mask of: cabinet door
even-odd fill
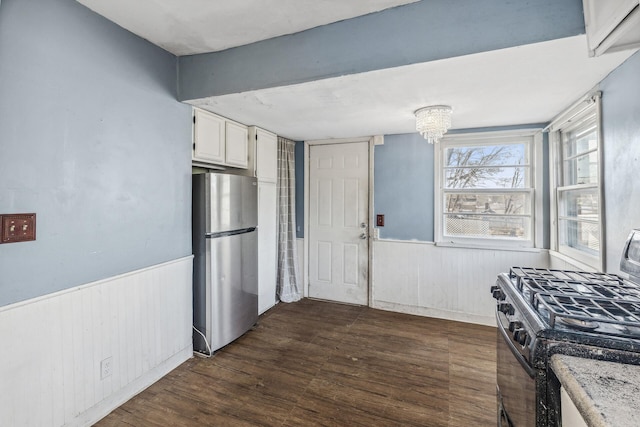
[[[277,198],[276,185],[272,183],[266,183],[258,182],[258,249],[259,253],[258,258],[258,304],[259,314],[261,314],[273,306],[276,301],[277,248]]]
[[[200,110],[195,110],[194,137],[194,142],[193,159],[201,161],[222,164],[225,162],[225,119],[208,112]]]
[[[639,0],[618,0],[612,1],[590,0],[583,0],[583,5],[587,42],[591,55],[599,56],[607,52],[637,47],[640,45],[640,17]]]
[[[271,182],[275,183],[277,180],[277,137],[276,135],[258,128],[256,131],[256,177],[261,181]]]
[[[233,122],[227,121],[226,124],[226,148],[225,163],[228,165],[246,169],[248,166],[248,127]]]

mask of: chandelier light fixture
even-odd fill
[[[416,130],[431,144],[440,142],[439,141],[451,126],[451,117],[452,109],[450,106],[442,105],[423,107],[415,111],[416,123]]]

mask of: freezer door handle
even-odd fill
[[[245,228],[236,230],[220,232],[208,233],[204,236],[207,238],[218,238],[244,234],[256,231],[257,227],[251,227],[249,228]]]

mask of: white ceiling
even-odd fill
[[[589,90],[634,52],[630,51],[609,54],[594,58],[588,58],[585,35],[430,62],[316,81],[309,83],[195,100],[193,104],[246,124],[257,125],[294,140],[341,138],[371,135],[415,132],[414,111],[420,107],[436,104],[447,104],[453,107],[452,128],[457,129],[547,122]]]
[[[453,128],[457,129],[547,122],[593,87],[635,51],[606,54],[596,58],[588,58],[585,35],[568,38],[430,62],[339,77],[295,85],[220,96],[191,101],[196,105],[248,125],[257,125],[283,136],[297,140],[324,139],[415,132],[413,111],[426,105],[445,104],[453,106]],[[125,28],[177,55],[214,51],[294,32],[415,1],[409,0],[77,0]]]
[[[94,11],[124,28],[178,56],[218,51],[304,30],[414,2],[418,0],[107,0],[76,0]]]

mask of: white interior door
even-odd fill
[[[364,305],[368,304],[368,268],[369,142],[355,142],[352,143],[310,146],[309,171],[309,297]]]

